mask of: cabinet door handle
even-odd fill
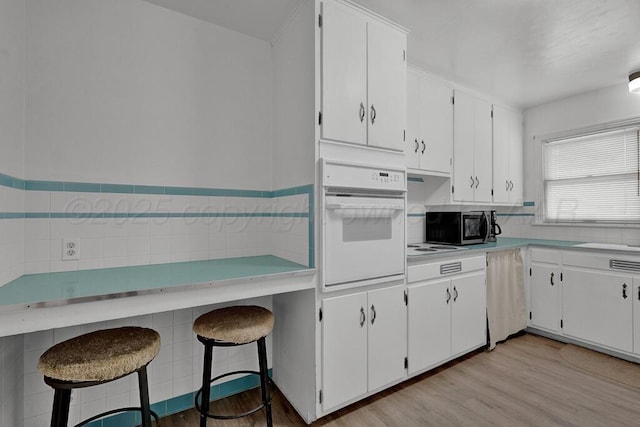
[[[376,110],[373,104],[371,106],[371,124],[374,124],[375,120],[377,115]]]
[[[446,291],[447,298],[446,299],[446,303],[448,304],[450,302],[451,298],[451,294],[449,288],[447,288]]]
[[[475,188],[477,189],[479,185],[479,180],[477,176],[476,175],[475,182]]]
[[[513,182],[511,181],[509,181],[510,185],[510,187],[509,191],[512,191],[514,186]]]
[[[638,300],[640,300],[640,286],[638,286]]]
[[[417,155],[419,148],[419,143],[417,139],[417,138],[413,141],[415,141],[415,149],[414,151]]]
[[[457,300],[458,296],[458,292],[456,287],[454,285],[454,294],[453,301],[455,302]]]
[[[555,282],[554,284],[554,276],[555,276],[553,272],[551,272],[550,277],[550,285],[553,286],[554,286]]]
[[[506,181],[505,180],[506,186],[505,190],[508,191],[509,191],[509,183],[510,182]]]
[[[359,114],[360,122],[363,122],[364,118],[365,118],[366,112],[364,104],[361,101],[360,106]]]
[[[473,176],[470,177],[471,183],[470,188],[473,188],[474,184],[474,180]]]
[[[363,307],[361,307],[360,314],[360,326],[363,327],[366,321],[366,317],[365,312]]]
[[[628,297],[627,292],[627,286],[625,282],[622,286],[622,295],[623,299],[626,299]]]
[[[422,145],[422,149],[421,153],[424,154],[426,147],[426,145],[424,141],[423,140],[421,141]]]
[[[375,306],[372,303],[371,308],[371,324],[373,325],[375,321],[377,312],[376,314]]]

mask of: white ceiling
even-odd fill
[[[526,108],[575,94],[626,82],[630,71],[640,69],[640,0],[354,0],[360,4],[410,29],[408,44],[409,62],[465,86],[488,94],[512,105]],[[146,0],[153,3],[268,41],[273,39],[301,0]]]

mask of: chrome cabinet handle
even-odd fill
[[[360,122],[363,122],[364,118],[366,114],[365,107],[363,103],[361,101],[360,106],[359,114]]]
[[[506,185],[506,186],[505,190],[508,191],[509,191],[509,181],[505,181]]]
[[[447,298],[446,299],[446,303],[448,304],[450,302],[451,298],[451,294],[449,288],[447,288],[446,291]]]
[[[510,185],[509,191],[512,191],[514,186],[513,182],[511,181],[509,181]]]
[[[477,176],[476,175],[475,182],[475,188],[477,189],[479,185],[479,180]]]
[[[419,143],[417,139],[417,138],[413,141],[415,141],[415,148],[414,152],[417,153],[419,149]]]
[[[622,295],[623,299],[626,299],[628,297],[627,292],[627,286],[625,282],[622,287]]]
[[[640,302],[640,285],[638,288],[638,299]]]
[[[454,294],[453,301],[455,302],[457,300],[458,296],[458,292],[456,287],[454,285]]]
[[[377,312],[376,314],[375,306],[372,303],[371,310],[371,324],[373,325],[375,321]]]
[[[550,277],[550,285],[553,286],[554,286],[555,282],[554,284],[554,274],[555,273],[551,272]]]
[[[374,124],[375,120],[377,115],[376,110],[373,104],[371,106],[371,124]]]
[[[366,317],[363,306],[362,308],[361,306],[360,315],[360,326],[363,327],[366,321]]]
[[[472,175],[470,178],[471,179],[471,183],[470,188],[473,188],[474,184],[474,179]]]
[[[424,140],[421,141],[422,145],[422,149],[421,153],[424,154],[426,148],[426,144],[425,144]]]

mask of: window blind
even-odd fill
[[[544,168],[544,194],[545,220],[553,222],[612,222],[623,223],[640,222],[640,165],[639,161],[640,127],[634,126],[604,131],[587,135],[560,139],[548,142],[543,145]]]

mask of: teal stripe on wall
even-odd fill
[[[25,188],[25,181],[15,177],[0,173],[0,185],[6,187],[20,189],[24,190]]]
[[[32,180],[24,180],[0,173],[0,186],[30,191],[79,192],[133,194],[164,195],[178,195],[224,197],[274,198],[304,194],[308,194],[309,212],[225,212],[181,213],[91,213],[75,212],[71,213],[61,212],[0,212],[0,219],[44,219],[49,218],[56,219],[75,218],[79,219],[92,218],[161,218],[165,217],[176,218],[182,217],[189,218],[210,218],[221,217],[228,218],[241,217],[308,218],[308,251],[309,257],[308,264],[311,268],[315,267],[314,218],[314,186],[312,184],[270,191],[189,187],[137,185],[127,184],[110,184]]]
[[[260,217],[304,218],[309,218],[309,212],[225,212],[213,213],[209,212],[195,213],[175,213],[171,212],[163,213],[148,212],[132,213],[91,213],[73,212],[69,213],[63,212],[28,212],[26,213],[0,213],[0,217],[5,216],[8,218],[18,218],[37,219],[48,218],[59,219],[76,218],[80,219],[85,218],[237,218]]]

